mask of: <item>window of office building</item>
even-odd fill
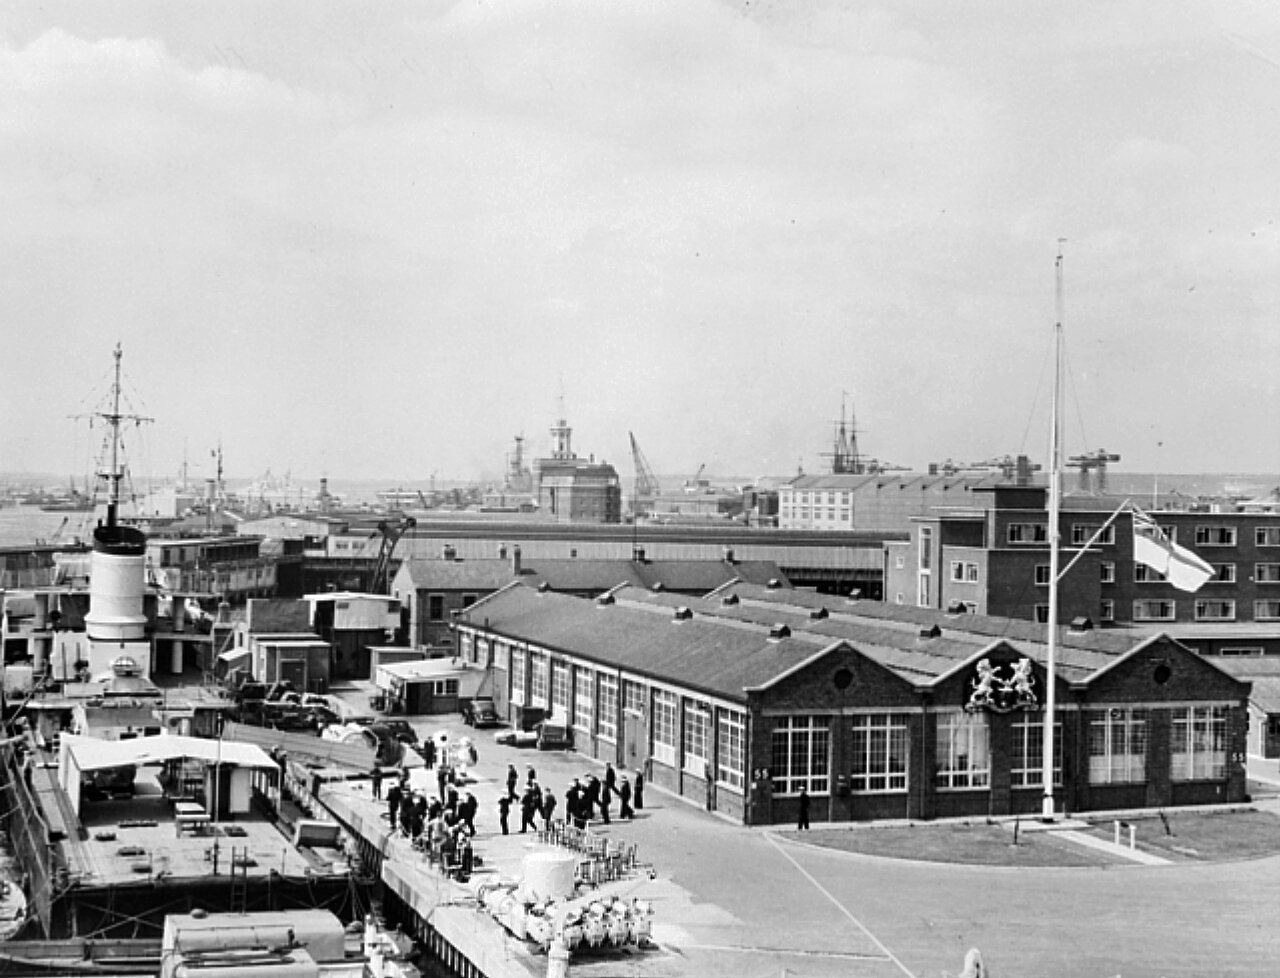
[[[595,675],[593,671],[589,669],[579,667],[575,669],[574,680],[573,726],[577,729],[590,733],[592,728],[592,724],[594,701],[594,683]]]
[[[1196,525],[1195,530],[1195,545],[1200,546],[1236,546],[1236,528],[1232,526],[1212,525]]]
[[[1034,583],[1038,586],[1048,586],[1051,580],[1050,569],[1050,565],[1046,564],[1037,564],[1034,569]]]
[[[1255,565],[1255,582],[1261,584],[1271,584],[1280,583],[1280,563],[1259,563]]]
[[[1008,527],[1008,543],[1013,544],[1040,544],[1048,542],[1048,534],[1047,525],[1042,523],[1011,523]]]
[[[1137,583],[1159,583],[1167,581],[1165,575],[1145,564],[1135,561],[1134,566],[1134,581]]]
[[[705,703],[684,698],[683,764],[686,771],[698,776],[704,775],[708,759],[708,752],[710,729],[710,707]]]
[[[530,650],[530,678],[529,701],[531,706],[546,707],[548,703],[548,660],[545,653]]]
[[[1236,605],[1234,600],[1228,599],[1197,599],[1194,605],[1195,621],[1231,621],[1236,619]]]
[[[811,794],[827,794],[829,790],[830,742],[830,719],[824,716],[790,716],[779,719],[772,732],[771,745],[771,769],[774,795],[797,795],[803,787]]]
[[[1101,583],[1115,583],[1116,579],[1116,565],[1114,561],[1101,561],[1099,564],[1099,574]]]
[[[1280,599],[1263,599],[1254,602],[1254,619],[1260,621],[1269,621],[1280,620]]]
[[[1173,781],[1216,780],[1224,777],[1226,768],[1226,708],[1222,706],[1177,707],[1172,711],[1171,726],[1171,777]]]
[[[718,772],[717,777],[719,782],[738,789],[744,788],[745,754],[745,715],[736,710],[720,709],[717,716],[717,739],[718,747],[717,756]]]
[[[676,742],[678,726],[678,698],[668,691],[655,689],[653,693],[652,737],[654,758],[673,767],[676,760]]]
[[[1012,737],[1011,748],[1011,786],[1016,787],[1042,786],[1044,769],[1044,723],[1041,717],[1024,714],[1016,719],[1011,728]],[[1054,722],[1054,750],[1053,775],[1055,787],[1062,785],[1062,761],[1063,751],[1062,726],[1060,722]]]
[[[1280,526],[1274,527],[1259,527],[1255,528],[1255,545],[1259,547],[1280,547]]]
[[[647,688],[643,683],[633,680],[623,680],[623,705],[625,710],[637,713],[644,713],[646,706],[646,694]]]
[[[1133,601],[1133,621],[1171,621],[1175,619],[1176,607],[1175,601],[1167,599],[1143,599]]]
[[[1103,524],[1073,524],[1071,528],[1071,544],[1077,546],[1083,546],[1090,543],[1092,538],[1100,529]],[[1112,545],[1115,541],[1115,528],[1112,524],[1106,526],[1097,540],[1093,540],[1093,545]]]
[[[1086,711],[1089,763],[1089,781],[1094,784],[1139,783],[1146,781],[1146,759],[1148,748],[1148,712],[1145,708],[1120,707]]]
[[[523,649],[512,647],[510,655],[511,697],[513,704],[522,705],[526,702],[525,695],[525,654]]]
[[[1232,563],[1222,563],[1220,564],[1212,564],[1214,571],[1214,575],[1207,583],[1236,583],[1236,564]]]
[[[908,744],[907,717],[901,714],[856,715],[852,719],[852,733],[850,779],[851,791],[867,793],[906,791],[907,786]]]
[[[1105,622],[1115,622],[1115,603],[1113,599],[1100,599],[1100,619]]]
[[[617,680],[616,676],[601,673],[599,677],[599,702],[598,733],[600,737],[610,740],[616,740],[617,730],[618,700],[618,691]]]
[[[561,717],[568,718],[569,696],[569,664],[562,660],[552,660],[549,665],[551,672],[551,705],[553,712],[557,712]]]
[[[982,714],[953,711],[938,714],[936,749],[936,786],[941,789],[961,789],[987,787],[990,781],[990,761],[987,717]]]

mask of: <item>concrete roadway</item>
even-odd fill
[[[1280,974],[1280,857],[1229,863],[1072,869],[1034,869],[936,865],[845,853],[781,839],[771,832],[736,825],[658,790],[646,790],[646,806],[634,823],[610,825],[611,836],[638,844],[641,861],[653,863],[656,878],[640,877],[629,892],[654,902],[655,934],[664,952],[594,963],[574,958],[572,975],[721,976],[736,978],[932,978],[960,973],[967,949],[978,947],[990,972],[1003,978],[1199,978]],[[508,763],[516,764],[523,782],[527,764],[535,765],[540,783],[560,798],[572,778],[602,767],[580,756],[495,746],[488,731],[473,733],[452,716],[442,722],[410,717],[423,736],[441,728],[474,737],[480,757],[472,787],[480,803],[478,851],[498,847],[496,805]]]

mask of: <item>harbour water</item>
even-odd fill
[[[70,545],[78,539],[85,541],[89,539],[97,518],[94,512],[45,512],[37,506],[18,505],[0,507],[0,547],[28,546],[41,542],[58,542]]]

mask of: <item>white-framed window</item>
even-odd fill
[[[1226,775],[1226,726],[1227,708],[1222,705],[1173,708],[1171,719],[1171,777],[1172,781],[1219,780]]]
[[[1042,718],[1032,714],[1023,714],[1015,719],[1011,727],[1012,732],[1010,770],[1012,787],[1043,786],[1044,724]],[[1055,787],[1063,784],[1062,771],[1063,739],[1061,722],[1054,722],[1054,748],[1053,775]]]
[[[1236,546],[1237,535],[1235,526],[1215,525],[1196,525],[1195,530],[1195,546]]]
[[[1086,711],[1089,763],[1088,777],[1091,784],[1140,783],[1146,782],[1146,759],[1148,747],[1148,710],[1140,707],[1119,707]]]
[[[1265,654],[1264,647],[1247,646],[1249,647],[1224,647],[1219,650],[1218,654],[1225,656],[1261,656]]]
[[[979,566],[976,562],[968,561],[952,560],[950,564],[950,578],[953,582],[966,583],[979,583]]]
[[[1280,620],[1280,599],[1263,599],[1254,601],[1254,619],[1257,621],[1269,621]]]
[[[1042,544],[1048,542],[1048,529],[1046,523],[1009,523],[1007,532],[1009,544]]]
[[[900,792],[907,790],[909,753],[907,718],[905,714],[873,714],[852,716],[852,734],[850,776],[850,787],[853,792],[868,793]]]
[[[1236,616],[1236,602],[1232,599],[1197,599],[1194,604],[1194,613],[1196,621],[1234,621]]]
[[[1133,602],[1133,621],[1171,621],[1176,619],[1176,601],[1169,599],[1138,599]]]
[[[623,689],[623,701],[624,709],[628,711],[643,714],[646,710],[646,694],[647,688],[643,683],[633,680],[624,680]]]
[[[1167,581],[1166,576],[1145,564],[1135,561],[1134,564],[1134,581],[1137,583],[1158,583]]]
[[[1106,622],[1115,622],[1115,601],[1112,599],[1100,599],[1100,620]]]
[[[1274,527],[1255,527],[1255,545],[1259,547],[1280,547],[1280,526]]]
[[[1051,582],[1050,565],[1046,564],[1037,564],[1034,568],[1034,583],[1038,586],[1048,586]]]
[[[1280,583],[1280,563],[1257,563],[1255,566],[1255,583],[1262,584],[1275,584]]]
[[[1082,546],[1088,543],[1094,534],[1098,532],[1103,524],[1073,524],[1071,528],[1071,545]],[[1115,543],[1115,525],[1110,523],[1094,543],[1094,545],[1111,545]]]
[[[675,766],[678,723],[678,699],[673,693],[659,689],[654,689],[653,694],[652,721],[653,755],[655,759],[671,766]]]
[[[789,716],[778,719],[773,729],[771,741],[771,768],[773,791],[775,795],[797,795],[803,787],[811,794],[828,794],[830,779],[830,719],[825,716]]]
[[[1106,584],[1115,583],[1116,579],[1116,565],[1114,561],[1099,561],[1099,568],[1100,582]]]
[[[1046,603],[1036,603],[1033,608],[1034,620],[1040,624],[1047,624],[1049,620],[1049,605]]]
[[[931,606],[931,575],[928,571],[919,573],[918,588],[918,606],[923,607],[927,607]]]
[[[591,733],[593,717],[595,674],[592,670],[581,667],[577,667],[574,672],[573,723],[574,727],[587,733]]]
[[[718,782],[740,790],[744,788],[745,754],[745,716],[742,712],[721,708],[717,714],[717,762],[718,766],[717,777]]]
[[[523,649],[512,647],[510,656],[511,666],[510,674],[511,678],[511,699],[513,704],[522,705],[526,704],[525,669],[525,653]]]
[[[1214,571],[1214,576],[1209,579],[1206,583],[1212,584],[1217,583],[1235,583],[1237,579],[1236,574],[1236,564],[1232,563],[1222,563],[1220,564],[1212,564]]]
[[[551,703],[552,711],[567,719],[570,698],[569,693],[569,674],[570,668],[568,662],[552,659],[549,664],[551,675]]]
[[[546,708],[548,704],[549,679],[548,674],[548,659],[545,652],[530,650],[530,676],[529,705]]]
[[[929,572],[932,567],[932,545],[933,531],[931,527],[920,527],[919,535],[918,566],[921,572]]]
[[[599,696],[598,725],[598,734],[601,738],[613,741],[617,737],[618,693],[617,677],[602,672],[598,678]]]
[[[964,789],[986,787],[990,782],[989,728],[985,714],[951,711],[938,713],[936,748],[936,784],[939,789]]]
[[[710,706],[706,703],[686,698],[683,702],[684,718],[683,741],[683,762],[684,770],[700,777],[705,773],[709,757],[708,751],[711,722]]]

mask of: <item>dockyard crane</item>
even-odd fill
[[[385,594],[389,589],[389,571],[392,558],[398,542],[406,532],[416,526],[416,519],[410,516],[405,516],[393,525],[384,520],[378,523],[375,535],[381,535],[380,548],[368,581],[367,591],[372,594]]]
[[[629,432],[635,471],[635,494],[637,498],[643,497],[650,498],[659,494],[660,486],[658,481],[641,450],[633,433]]]
[[[1070,457],[1065,465],[1079,469],[1078,488],[1084,492],[1092,491],[1105,494],[1107,488],[1106,477],[1108,463],[1120,461],[1121,455],[1107,452],[1104,448]],[[1096,477],[1091,478],[1090,472],[1096,472]]]

